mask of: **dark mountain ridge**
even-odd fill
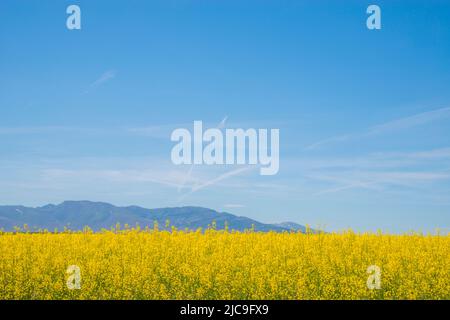
[[[96,231],[103,229],[109,229],[117,224],[133,226],[137,224],[142,228],[147,226],[153,228],[156,220],[160,229],[164,229],[168,220],[172,226],[180,229],[186,229],[195,230],[199,228],[205,229],[215,223],[217,229],[224,229],[227,224],[229,230],[243,231],[253,227],[257,231],[274,231],[278,232],[294,230],[304,232],[306,227],[293,223],[267,224],[242,216],[238,216],[225,212],[219,212],[207,208],[190,206],[182,207],[148,209],[137,206],[129,206],[121,207],[102,202],[82,201],[66,201],[58,205],[50,204],[36,208],[21,206],[0,206],[0,229],[11,231],[16,227],[21,227],[26,224],[32,230],[46,229],[51,231],[55,229],[61,230],[66,227],[72,230],[81,230],[87,226]]]

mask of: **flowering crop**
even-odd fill
[[[237,232],[207,230],[203,232],[143,230],[107,231],[96,233],[86,230],[82,232],[40,233],[17,232],[0,234],[0,299],[450,299],[450,235],[419,235],[357,234],[350,232],[335,234],[324,234]],[[80,287],[74,290],[68,287],[68,266],[78,266],[80,274]],[[367,283],[370,276],[368,266],[377,266],[381,272],[379,289],[370,289]]]

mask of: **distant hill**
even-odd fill
[[[164,229],[167,219],[171,225],[181,230],[187,228],[193,230],[200,228],[205,229],[215,221],[217,229],[224,229],[226,223],[230,230],[237,230],[242,231],[254,227],[256,231],[274,231],[278,232],[296,230],[304,232],[306,227],[290,222],[275,224],[265,224],[246,217],[237,216],[226,212],[218,212],[211,209],[199,207],[183,207],[148,209],[136,206],[118,207],[108,203],[85,201],[66,201],[58,205],[51,204],[36,208],[20,206],[0,206],[0,229],[11,231],[17,226],[21,227],[26,223],[31,230],[46,229],[53,231],[56,227],[60,230],[66,227],[72,230],[82,230],[86,225],[97,232],[103,228],[109,229],[117,223],[133,226],[138,224],[142,227],[148,226],[152,228],[156,220],[160,229]]]
[[[281,228],[291,230],[297,231],[306,232],[306,227],[302,225],[292,222],[284,222],[280,223],[272,224],[274,225]]]

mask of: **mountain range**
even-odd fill
[[[62,230],[65,226],[71,230],[81,230],[87,226],[96,231],[103,229],[109,229],[117,224],[133,226],[137,224],[142,228],[147,226],[153,228],[155,220],[158,224],[159,229],[164,229],[167,223],[179,229],[197,230],[199,228],[205,229],[215,224],[215,229],[222,230],[227,225],[230,230],[242,231],[253,228],[257,231],[274,231],[278,232],[287,231],[296,231],[305,232],[306,227],[292,222],[285,222],[277,224],[267,224],[245,217],[201,207],[180,207],[148,209],[137,206],[118,207],[108,203],[87,201],[66,201],[58,205],[50,204],[40,207],[10,206],[0,206],[0,230],[11,231],[16,227],[22,227],[26,224],[31,231],[45,229],[52,231],[55,229]]]

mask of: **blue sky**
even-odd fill
[[[69,200],[83,199],[149,207],[197,205],[247,216],[266,222],[293,221],[332,230],[350,228],[360,231],[380,229],[393,232],[413,230],[431,231],[437,228],[449,228],[450,221],[450,2],[442,1],[254,1],[20,1],[3,0],[0,4],[0,204],[41,205]],[[227,128],[280,128],[280,172],[274,176],[260,176],[257,170],[231,166],[176,166],[170,160],[172,129],[183,127],[191,129],[195,119],[213,127],[225,119]],[[366,9],[369,4],[378,4],[382,11],[382,30],[366,29]],[[66,7],[75,3],[81,7],[82,30],[66,29]]]

